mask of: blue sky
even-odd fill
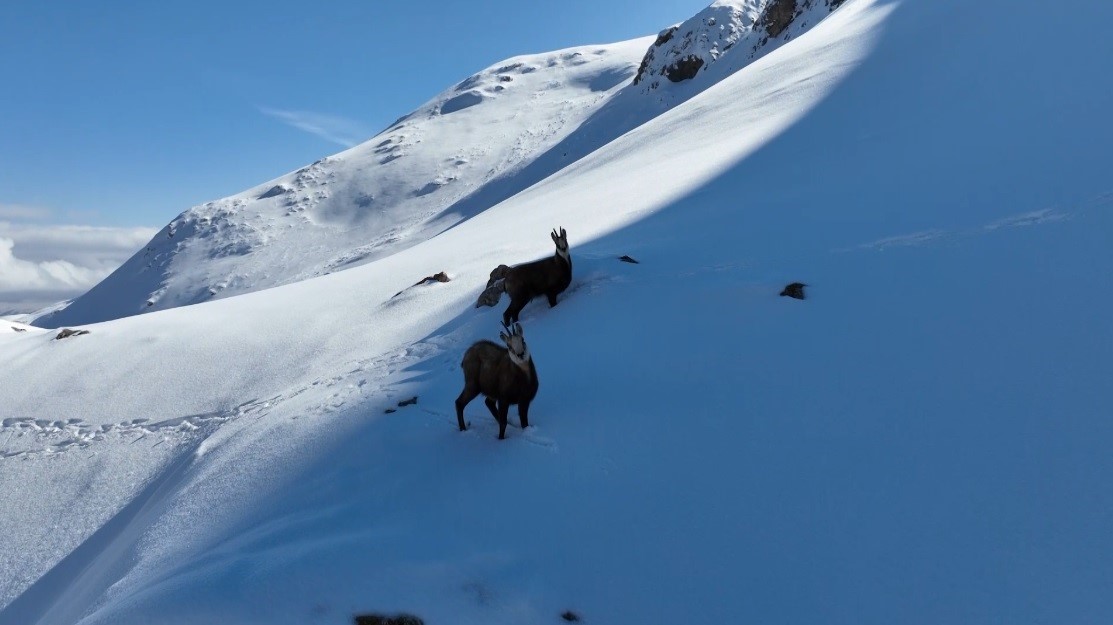
[[[186,3],[136,2],[9,2],[0,21],[0,73],[4,78],[4,97],[0,98],[0,220],[109,226],[161,226],[191,205],[240,191],[366,139],[448,86],[505,57],[578,45],[617,41],[654,33],[701,10],[710,0],[576,0],[560,3],[428,1],[423,3],[374,1],[234,3],[203,0]]]

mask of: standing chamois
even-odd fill
[[[505,438],[509,406],[517,403],[521,427],[528,428],[528,413],[529,405],[536,395],[539,385],[536,369],[526,345],[520,323],[515,323],[510,327],[504,326],[505,332],[500,332],[505,348],[491,341],[483,340],[476,342],[465,352],[461,365],[464,373],[465,385],[455,404],[460,432],[466,430],[463,412],[466,405],[480,394],[486,395],[485,404],[499,424],[499,439]]]
[[[503,324],[508,325],[518,321],[521,310],[535,297],[545,294],[551,307],[557,305],[557,295],[567,289],[572,279],[572,263],[565,229],[560,228],[559,233],[554,228],[551,237],[556,247],[555,256],[511,267],[501,265],[492,272],[488,287],[480,296],[477,306],[494,306],[504,292],[508,293],[511,301],[503,316]]]

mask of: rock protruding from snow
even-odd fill
[[[718,0],[685,22],[662,31],[643,59],[634,82],[638,84],[646,83],[645,91],[649,92],[663,85],[662,77],[673,83],[683,82],[694,78],[717,62],[740,55],[744,58],[744,62],[733,64],[728,72],[721,73],[719,79],[776,46],[769,45],[783,35],[787,38],[804,31],[842,4],[844,0]],[[800,27],[789,30],[798,22]],[[815,16],[803,16],[817,11]]]

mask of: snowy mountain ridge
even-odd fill
[[[43,326],[77,325],[223,298],[343,270],[392,254],[429,238],[540,181],[664,111],[688,99],[818,22],[831,8],[831,0],[804,0],[786,24],[772,38],[764,17],[783,9],[784,0],[720,0],[678,27],[682,31],[666,45],[644,39],[603,46],[583,46],[551,53],[513,57],[483,70],[442,93],[367,142],[230,197],[190,208],[163,228],[148,245],[103,282],[62,310],[46,312],[34,322]],[[703,75],[674,90],[658,89],[657,75],[667,75],[674,58],[706,60]],[[630,81],[643,74],[652,78],[642,90]],[[712,66],[719,58],[733,60]]]
[[[703,88],[714,83],[786,41],[801,34],[842,4],[844,0],[719,0],[686,21],[661,31],[643,59],[634,80],[634,84],[644,83],[643,93],[647,94],[661,87],[664,81],[678,83],[690,80],[703,72],[710,72],[715,77],[702,77]],[[729,59],[726,67],[713,67],[721,59]]]

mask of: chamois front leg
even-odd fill
[[[508,413],[510,405],[508,402],[499,399],[498,404],[498,413],[496,416],[499,426],[499,434],[498,438],[501,440],[505,438],[505,432],[508,420]]]
[[[528,419],[529,401],[518,403],[518,411],[520,419],[520,423],[523,430],[530,426],[528,424]]]
[[[529,298],[522,297],[524,298],[512,298],[510,304],[504,313],[503,318],[504,325],[509,326],[513,322],[517,322],[519,319],[519,314],[529,301]]]
[[[458,419],[458,426],[460,431],[466,431],[466,425],[463,416],[463,411],[467,404],[475,398],[479,393],[480,391],[466,387],[465,388],[455,402],[456,411]]]
[[[550,307],[555,307],[557,304],[557,298],[558,292],[551,292],[546,294]]]

